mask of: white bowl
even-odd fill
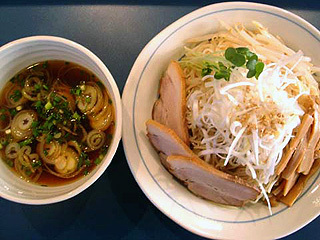
[[[8,43],[0,48],[0,90],[7,81],[19,71],[26,67],[39,61],[52,60],[62,60],[76,63],[90,70],[105,84],[113,102],[115,109],[115,113],[116,124],[114,136],[109,149],[104,159],[89,175],[82,177],[74,182],[62,186],[52,187],[44,187],[34,184],[32,184],[20,179],[5,165],[4,161],[0,161],[0,196],[4,198],[15,202],[27,204],[47,204],[62,201],[70,198],[78,194],[87,188],[99,178],[109,165],[116,151],[121,137],[122,121],[122,109],[119,91],[115,82],[110,72],[99,58],[86,48],[76,43],[69,40],[57,37],[47,36],[35,36],[21,39]]]
[[[153,204],[174,221],[193,233],[209,238],[224,239],[273,239],[287,235],[299,229],[318,216],[320,212],[320,182],[319,173],[311,179],[296,203],[290,209],[282,204],[272,209],[274,214],[270,216],[267,207],[260,203],[242,208],[224,207],[197,197],[176,181],[172,177],[161,164],[158,156],[146,137],[146,129],[145,124],[146,120],[151,118],[153,104],[157,98],[159,80],[166,69],[171,59],[178,59],[182,56],[184,41],[189,38],[215,32],[220,28],[218,20],[222,20],[231,26],[239,21],[250,27],[252,20],[256,20],[268,28],[271,33],[281,36],[290,47],[296,50],[301,49],[316,65],[320,65],[320,56],[317,50],[320,46],[320,33],[316,28],[301,18],[283,9],[261,4],[238,2],[232,2],[211,5],[192,12],[173,23],[152,39],[140,54],[135,63],[128,78],[123,95],[123,110],[124,116],[123,141],[128,163],[136,180],[143,191]]]

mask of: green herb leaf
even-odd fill
[[[34,128],[38,126],[39,122],[37,121],[33,121],[31,125],[32,128]]]
[[[55,102],[59,103],[61,100],[61,98],[57,96],[55,96],[54,99]]]
[[[249,78],[253,78],[251,77],[255,76],[256,72],[255,70],[249,70],[246,77]]]
[[[77,90],[76,88],[75,95],[81,96],[80,95],[82,91],[79,87]]]
[[[19,90],[15,90],[14,93],[9,97],[15,101],[13,102],[17,102],[21,99],[22,95],[21,91]]]
[[[247,78],[251,78],[255,76],[257,79],[263,70],[264,66],[264,64],[258,60],[258,56],[247,48],[245,47],[240,47],[235,49],[233,48],[228,48],[225,52],[225,58],[233,64],[238,67],[243,66],[246,62],[246,68],[249,70],[247,74]],[[224,73],[220,73],[216,76],[221,78],[223,78],[222,77]]]
[[[46,143],[50,143],[53,138],[53,136],[54,135],[48,134],[46,138]]]
[[[207,75],[210,75],[212,73],[213,69],[212,70],[213,66],[214,65],[212,65],[207,62],[204,63],[205,67],[206,68],[203,68],[201,72],[201,76],[203,77]]]
[[[36,101],[34,106],[37,108],[41,108],[42,107],[42,103],[39,99],[39,101]]]
[[[3,146],[7,146],[9,143],[9,141],[8,140],[4,140],[2,143]]]
[[[82,92],[81,88],[78,86],[76,87],[71,89],[70,92],[72,94],[78,96],[80,96]]]
[[[24,171],[27,176],[30,176],[32,173],[32,171],[28,168],[27,167],[25,171]]]
[[[80,169],[86,161],[87,161],[91,162],[90,161],[87,154],[83,152],[81,152],[78,163],[78,169]]]
[[[45,109],[48,110],[52,109],[53,107],[51,103],[52,102],[47,102],[45,106]]]
[[[9,109],[9,111],[11,115],[11,116],[15,116],[17,113],[17,111],[14,107],[13,109]]]
[[[247,56],[248,61],[254,60],[258,61],[258,56],[257,55],[251,52],[249,52],[253,54],[249,56]]]
[[[231,61],[235,66],[240,67],[244,65],[245,63],[245,57],[243,55],[237,54],[236,54]]]
[[[21,142],[19,142],[20,147],[26,146],[32,143],[33,139],[34,138],[30,138],[28,139],[27,139]]]
[[[264,68],[264,63],[260,62],[259,61],[256,65],[255,69],[256,71],[255,78],[258,79]]]
[[[247,69],[252,70],[250,71],[254,71],[256,67],[257,60],[256,59],[252,59],[248,61],[246,65]]]
[[[229,72],[223,71],[219,72],[216,72],[214,76],[216,80],[217,78],[218,80],[223,78],[228,81],[229,81],[230,75],[227,73]]]
[[[13,167],[14,166],[14,162],[12,160],[6,159],[5,161],[9,167]]]
[[[31,164],[32,168],[36,169],[37,168],[41,167],[42,166],[42,162],[39,160],[37,161],[36,161]]]
[[[100,164],[103,158],[104,157],[100,157],[99,155],[99,157],[95,159],[94,164],[96,165]]]
[[[240,54],[244,55],[248,54],[246,53],[249,52],[249,49],[245,47],[238,47],[240,48],[236,48],[236,52]]]
[[[226,49],[225,54],[225,58],[230,61],[231,61],[231,60],[235,54],[237,54],[236,50],[234,48],[230,47]]]
[[[91,164],[91,161],[88,159],[85,160],[85,164],[88,168]]]
[[[212,74],[213,70],[215,70],[214,77],[219,80],[224,78],[225,80],[229,81],[231,72],[231,68],[230,68],[226,66],[221,62],[218,62],[217,65],[210,64],[206,62],[204,63],[205,67],[205,68],[202,69],[202,74],[201,72],[202,77],[203,77],[209,74]]]
[[[0,120],[3,121],[4,121],[8,118],[7,117],[5,114],[1,114],[0,116]]]
[[[220,67],[215,69],[218,70],[222,71],[223,70],[227,70],[228,69],[222,62],[218,62],[218,66]]]
[[[86,96],[85,101],[87,102],[85,103],[90,103],[91,101],[91,97],[90,96]]]
[[[40,131],[39,130],[34,128],[33,130],[32,128],[32,133],[34,137],[38,137],[40,135]]]
[[[75,120],[80,121],[81,119],[81,117],[76,111],[72,116]]]
[[[41,85],[39,84],[35,84],[34,87],[36,91],[40,91],[41,87]]]
[[[244,55],[237,53],[237,51],[235,49],[230,47],[225,52],[225,58],[236,66],[239,67],[243,66],[245,63],[246,59]]]

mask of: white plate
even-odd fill
[[[289,234],[304,226],[318,216],[320,212],[320,191],[319,186],[320,182],[319,173],[310,180],[303,193],[291,209],[281,204],[273,210],[273,216],[269,215],[267,207],[262,204],[251,205],[241,208],[224,207],[196,197],[183,186],[173,179],[160,163],[158,156],[146,138],[145,121],[150,118],[153,104],[157,97],[157,92],[159,81],[170,60],[181,57],[183,43],[186,39],[216,31],[219,27],[218,18],[230,24],[237,22],[242,22],[249,25],[253,19],[268,27],[270,32],[281,36],[289,46],[296,50],[302,49],[304,53],[312,58],[314,63],[319,65],[320,57],[315,49],[320,49],[320,34],[318,30],[301,18],[285,10],[261,4],[236,2],[211,5],[192,12],[177,21],[158,34],[143,50],[137,59],[128,78],[123,95],[123,141],[128,163],[136,180],[143,191],[153,204],[169,217],[186,229],[196,234],[210,238],[237,239],[272,239],[281,237]]]

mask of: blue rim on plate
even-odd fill
[[[141,159],[150,176],[157,185],[162,191],[164,193],[173,201],[181,207],[187,211],[196,215],[202,218],[218,222],[227,223],[248,223],[260,221],[271,218],[279,214],[288,209],[287,206],[271,215],[255,219],[243,221],[229,221],[207,217],[193,211],[189,209],[175,199],[161,187],[161,186],[151,173],[141,152],[140,147],[138,143],[136,130],[135,125],[135,116],[136,98],[140,82],[147,67],[149,63],[162,44],[166,42],[171,36],[183,28],[187,25],[196,20],[207,16],[212,15],[223,12],[232,11],[249,11],[260,12],[272,15],[282,19],[284,19],[296,25],[305,31],[309,34],[319,42],[320,42],[319,38],[306,28],[298,23],[286,17],[282,16],[278,14],[263,10],[256,9],[240,8],[232,8],[228,9],[220,10],[209,12],[197,17],[190,20],[181,26],[180,26],[170,33],[155,49],[147,61],[139,77],[138,82],[135,89],[133,106],[132,113],[133,118],[132,125],[133,130],[134,134],[135,143]],[[298,202],[313,186],[320,176],[320,171],[312,183],[299,197],[296,202]]]

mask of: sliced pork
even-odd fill
[[[147,135],[150,141],[153,145],[161,154],[161,161],[166,168],[177,178],[185,182],[190,191],[203,198],[211,200],[218,203],[236,206],[242,206],[247,200],[255,200],[260,191],[248,184],[242,179],[235,177],[216,169],[196,156],[192,151],[177,135],[173,130],[153,120],[148,120],[146,124],[148,133]]]
[[[169,65],[167,70],[164,76],[160,81],[159,94],[159,98],[154,104],[152,116],[154,120],[162,124],[175,131],[178,136],[188,145],[189,145],[188,129],[186,123],[186,97],[185,80],[183,72],[178,62],[172,61]]]
[[[170,172],[185,183],[190,190],[197,195],[218,203],[236,206],[242,206],[247,200],[255,200],[259,192],[259,191],[245,182],[244,180],[215,169],[215,168],[197,157],[188,157],[172,155],[167,158],[167,161]]]
[[[147,135],[150,141],[155,148],[167,156],[172,155],[180,155],[192,157],[194,154],[190,148],[183,142],[173,130],[153,120],[149,120],[146,122],[147,130]]]

